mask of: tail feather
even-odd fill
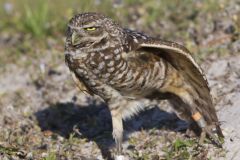
[[[199,113],[202,118],[203,116],[204,125],[207,126],[212,126],[212,129],[216,131],[216,132],[219,137],[223,137],[222,131],[221,130],[219,121],[213,104],[212,99],[208,85],[207,81],[205,79],[201,78],[202,79],[193,78],[194,76],[194,72],[178,72],[174,69],[172,69],[168,76],[171,82],[166,86],[165,90],[173,94],[173,98],[169,102],[173,104],[173,108],[176,110],[179,117],[184,119],[188,121],[197,121],[192,117],[195,113]],[[200,128],[205,126],[200,126]]]
[[[212,97],[210,93],[210,91],[208,87],[201,87],[197,85],[198,84],[192,82],[191,85],[191,87],[194,93],[198,95],[197,96],[193,96],[194,102],[195,102],[197,107],[197,111],[200,112],[207,124],[207,125],[212,126],[213,126],[213,128],[216,132],[219,137],[224,137],[222,131],[220,127],[220,125],[216,112],[215,108],[213,104]]]

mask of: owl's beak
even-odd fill
[[[80,36],[77,32],[73,32],[71,38],[72,45],[76,45],[80,43]]]

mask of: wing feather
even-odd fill
[[[83,81],[82,81],[78,78],[77,78],[75,73],[71,71],[71,74],[74,81],[77,86],[81,92],[82,92],[87,95],[93,95],[93,94],[84,83]]]
[[[216,124],[216,128],[219,135],[223,135],[219,126],[215,108],[213,104],[211,95],[207,80],[200,66],[196,62],[189,51],[181,45],[174,42],[167,41],[154,38],[150,38],[144,39],[140,36],[136,38],[138,38],[138,44],[133,45],[137,51],[144,51],[158,56],[164,59],[169,63],[176,69],[181,73],[185,81],[192,86],[198,95],[198,96],[195,100],[197,104],[199,104],[198,110],[204,117],[209,125]],[[134,41],[131,43],[135,43]]]

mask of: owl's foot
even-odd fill
[[[203,143],[207,135],[209,139],[215,144],[219,147],[222,148],[222,144],[219,138],[224,136],[222,134],[222,133],[217,133],[217,131],[214,130],[217,130],[216,125],[207,125],[207,123],[203,117],[198,111],[197,113],[195,113],[192,117],[201,129],[202,130],[201,133],[199,143],[202,144],[203,144]],[[216,136],[216,132],[218,135],[219,136]]]
[[[123,133],[123,129],[122,118],[118,111],[113,109],[112,111],[111,109],[112,120],[112,124],[113,130],[112,134],[116,144],[116,153],[114,153],[114,160],[126,160],[123,155],[122,146]]]
[[[213,129],[214,126],[207,126],[203,128],[202,127],[202,131],[200,137],[199,143],[202,144],[203,144],[203,142],[205,139],[207,135],[211,141],[217,146],[221,148],[222,148],[222,144],[219,138],[221,137],[216,136],[216,134],[214,130],[213,132],[214,127]]]
[[[124,155],[116,155],[114,159],[115,160],[128,160],[124,158]]]

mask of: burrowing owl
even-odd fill
[[[146,99],[159,99],[163,97],[168,98],[179,117],[192,123],[196,123],[201,131],[202,140],[206,135],[218,145],[220,144],[215,132],[219,137],[223,137],[212,101],[207,81],[201,69],[186,48],[176,43],[150,37],[142,33],[122,28],[111,19],[97,13],[83,13],[75,16],[71,19],[68,25],[65,49],[65,56],[67,65],[68,65],[76,83],[81,91],[91,94],[95,94],[101,97],[108,105],[112,118],[113,134],[117,147],[117,154],[120,155],[122,151],[122,142],[123,128],[122,119],[130,117],[144,108],[145,103],[148,103]]]

